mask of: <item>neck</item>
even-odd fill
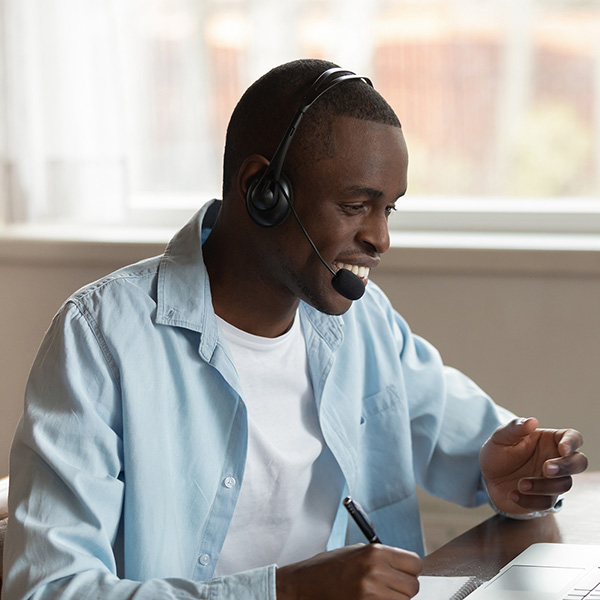
[[[264,337],[276,337],[288,331],[292,324],[300,301],[289,293],[276,294],[255,265],[258,260],[248,245],[239,242],[240,237],[231,232],[223,232],[218,220],[209,237],[203,246],[203,255],[210,282],[212,301],[214,310],[217,315],[232,325],[251,334]],[[238,239],[235,244],[226,241],[232,239]]]

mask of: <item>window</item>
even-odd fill
[[[272,66],[300,56],[326,57],[373,79],[377,88],[395,108],[403,124],[410,152],[409,192],[393,222],[400,227],[600,231],[600,0],[286,0],[0,0],[0,201],[6,222],[45,222],[166,224],[179,222],[208,199],[220,196],[221,160],[227,120],[239,96],[249,84]]]

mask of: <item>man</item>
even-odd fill
[[[228,130],[224,162],[223,202],[208,205],[174,237],[163,256],[130,266],[77,292],[59,311],[40,349],[28,385],[25,412],[16,434],[11,461],[11,514],[7,540],[5,598],[240,598],[263,599],[410,598],[416,595],[423,547],[415,489],[417,484],[435,494],[467,506],[490,500],[499,511],[529,517],[554,507],[558,496],[570,488],[572,475],[587,468],[578,431],[538,429],[536,419],[513,419],[461,373],[445,368],[434,348],[414,335],[368,276],[389,246],[387,217],[407,188],[407,151],[398,117],[368,83],[323,61],[295,61],[273,70],[251,86],[235,109]],[[364,545],[360,531],[349,521],[340,501],[349,493],[366,507],[385,544]],[[365,296],[354,303],[357,278]]]

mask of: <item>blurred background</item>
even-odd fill
[[[600,3],[596,0],[285,0],[1,0],[0,87],[0,188],[5,221],[145,222],[154,209],[195,209],[201,201],[220,194],[221,157],[226,124],[236,101],[250,83],[276,64],[300,57],[322,57],[369,76],[400,116],[411,151],[410,196],[485,200],[569,198],[574,202],[593,197],[596,203],[600,189]]]

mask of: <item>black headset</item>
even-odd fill
[[[293,200],[293,191],[291,183],[287,176],[282,172],[283,164],[292,139],[304,114],[313,103],[322,95],[337,85],[345,81],[361,80],[373,87],[372,82],[367,78],[341,68],[333,67],[323,72],[313,83],[303,97],[301,105],[282,139],[279,144],[268,167],[256,176],[249,185],[246,195],[246,204],[248,212],[253,221],[264,227],[273,227],[282,223],[289,213]]]

